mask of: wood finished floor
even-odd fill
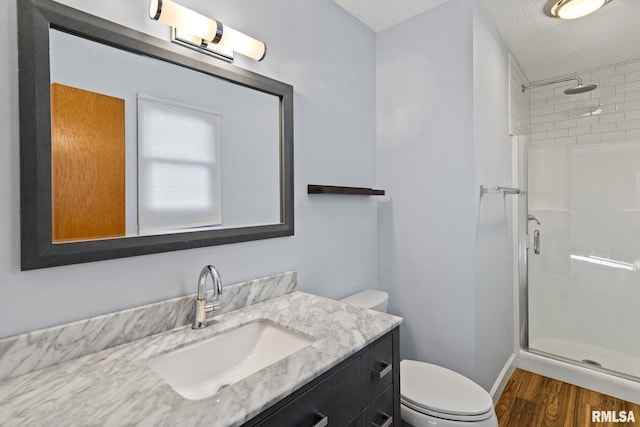
[[[613,426],[620,427],[631,426],[636,427],[640,426],[640,405],[635,404],[566,383],[525,371],[517,369],[510,378],[495,408],[500,427],[596,427]],[[623,423],[605,422],[591,422],[591,410],[606,411],[633,411],[636,421]]]

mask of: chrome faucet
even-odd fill
[[[207,326],[207,313],[210,313],[221,308],[222,304],[221,298],[222,290],[222,285],[220,275],[217,269],[211,265],[207,265],[202,269],[199,277],[195,305],[194,317],[192,325],[192,329],[200,329]],[[206,294],[206,284],[208,275],[212,276],[213,284],[213,299],[211,302],[207,301]]]

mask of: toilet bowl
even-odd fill
[[[424,427],[498,427],[498,424],[491,397],[483,388],[469,379],[451,370],[435,365],[423,362],[411,360],[402,360],[400,365],[401,415],[403,426]],[[371,290],[366,290],[341,300],[344,302],[362,307],[386,312],[388,301],[388,295],[385,291]]]

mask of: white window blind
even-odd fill
[[[196,227],[214,226],[222,223],[220,199],[220,113],[146,96],[138,95],[138,222],[140,235]]]

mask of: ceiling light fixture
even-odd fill
[[[547,3],[544,9],[545,13],[549,16],[564,19],[573,19],[582,17],[592,13],[599,9],[612,0],[552,0]]]
[[[170,0],[149,0],[149,15],[151,19],[160,21],[172,27],[172,41],[229,61],[233,61],[235,52],[259,61],[263,59],[266,53],[266,44],[223,24],[219,21],[209,18]]]

